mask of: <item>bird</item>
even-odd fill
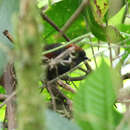
[[[69,71],[76,66],[82,62],[88,59],[88,57],[86,55],[85,51],[79,46],[73,43],[70,44],[55,51],[45,54],[44,57],[45,57],[50,60],[53,59],[51,60],[55,60],[55,58],[65,51],[71,47],[75,48],[74,49],[71,54],[69,54],[63,58],[61,62],[56,65],[56,66],[51,68],[50,66],[47,66],[46,73],[46,79],[49,80],[47,81],[52,80],[61,75]],[[44,47],[44,51],[50,50],[58,47],[64,45],[60,43],[55,43],[53,44],[45,45]],[[43,61],[43,63],[48,63],[45,61]]]

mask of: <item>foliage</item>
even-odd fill
[[[82,128],[84,130],[86,129],[91,130],[112,130],[114,129],[114,125],[113,114],[112,110],[116,95],[115,94],[115,90],[119,87],[120,83],[121,82],[115,83],[114,82],[120,81],[119,76],[116,76],[112,74],[117,73],[110,69],[106,63],[103,60],[99,68],[94,72],[85,80],[81,83],[80,88],[76,96],[75,97],[74,101],[75,107],[74,105],[75,111],[75,116],[76,120]]]
[[[65,33],[69,38],[75,40],[83,38],[83,40],[79,42],[80,46],[83,42],[82,48],[86,51],[87,55],[92,57],[90,64],[92,66],[93,72],[86,77],[82,82],[75,82],[77,92],[76,94],[72,94],[63,90],[63,93],[73,101],[72,111],[74,116],[72,121],[67,119],[56,113],[49,110],[43,114],[44,110],[44,104],[38,92],[38,83],[42,75],[44,77],[44,73],[39,65],[41,53],[41,37],[43,42],[49,44],[61,42],[66,42],[62,37],[58,38],[57,36],[58,32],[47,22],[43,20],[41,25],[38,13],[30,9],[24,20],[20,22],[19,29],[16,25],[18,25],[16,13],[18,14],[20,2],[15,0],[0,0],[0,76],[1,76],[5,70],[6,64],[12,62],[12,56],[15,61],[16,73],[18,77],[18,98],[17,102],[19,114],[18,122],[20,129],[30,128],[39,129],[54,130],[61,130],[59,129],[68,130],[113,130],[119,128],[122,120],[124,121],[122,127],[123,130],[129,130],[130,126],[126,124],[130,120],[125,118],[125,114],[120,113],[114,105],[118,97],[119,90],[123,85],[120,72],[127,62],[130,51],[130,25],[127,23],[130,23],[129,15],[130,5],[130,0],[91,0],[70,27]],[[71,0],[45,1],[39,0],[38,6],[39,8],[47,5],[49,7],[43,12],[61,29],[67,21],[74,13],[82,1],[80,0]],[[16,44],[13,45],[2,33],[7,29],[11,33],[16,40]],[[3,115],[5,115],[5,107],[0,108],[0,121],[3,120]],[[50,97],[47,91],[42,92],[42,94],[50,102]],[[70,75],[76,76],[81,74],[78,69]],[[0,87],[0,94],[5,94],[6,92],[5,88]],[[19,124],[25,117],[25,122],[22,127]],[[105,62],[108,58],[113,66]],[[110,52],[110,57],[108,57],[108,52],[104,53],[104,49]],[[118,59],[118,64],[114,63],[114,58]],[[42,28],[42,35],[38,30]],[[97,59],[96,51],[100,55]],[[120,52],[116,52],[118,48],[120,48]],[[112,6],[117,4],[119,7]],[[22,128],[24,125],[29,127]],[[40,123],[41,127],[36,125]],[[105,49],[101,46],[108,47]],[[15,30],[17,35],[14,34]],[[94,53],[90,50],[93,49]],[[33,118],[35,114],[36,118]],[[26,123],[30,121],[32,123]]]

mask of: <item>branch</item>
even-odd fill
[[[63,34],[71,25],[78,17],[79,15],[83,10],[87,4],[88,2],[88,0],[83,0],[79,7],[78,8],[70,18],[65,24],[62,28],[60,34],[58,35],[63,35]]]
[[[96,68],[98,67],[97,64],[97,63],[94,50],[93,46],[91,44],[91,48],[94,60]],[[92,37],[89,37],[90,43],[92,41],[91,38]],[[98,43],[98,45],[99,45],[99,44]]]
[[[88,71],[88,73],[92,72],[92,68],[91,67],[86,60],[85,62],[84,60],[84,63]]]
[[[73,93],[76,93],[76,91],[71,87],[67,84],[63,82],[63,81],[59,79],[57,82],[58,84],[66,90],[67,90]]]
[[[69,81],[80,81],[86,78],[87,74],[88,75],[90,71],[89,69],[91,68],[87,68],[87,70],[84,69],[80,67],[77,67],[78,69],[86,73],[85,75],[77,77],[71,77],[67,75],[61,78],[62,80]]]
[[[41,14],[42,18],[46,21],[54,28],[56,29],[54,30],[58,30],[56,31],[61,32],[60,28],[50,19],[48,18],[50,17],[46,16],[42,11]],[[63,36],[65,40],[69,42],[70,41],[69,37],[67,37],[63,32],[62,36]]]
[[[11,93],[1,105],[0,103],[0,108],[1,108],[6,104],[16,95],[16,91],[15,90],[12,94]]]
[[[89,36],[90,34],[91,33],[86,33],[88,34],[85,34],[81,36],[77,37],[69,42],[68,41],[65,45],[64,43],[63,45],[53,49],[43,52],[42,55],[46,55],[47,54],[55,51],[64,47],[65,47],[70,44],[75,43],[78,41],[79,41]]]
[[[7,31],[9,30],[5,30],[3,33],[8,39],[10,42],[14,43],[14,39],[12,35]]]
[[[56,105],[61,105],[60,104],[60,102],[63,104],[67,104],[67,105],[71,111],[72,104],[71,100],[68,98],[66,98],[68,97],[64,95],[58,88],[56,82],[52,82],[54,83],[50,83],[48,84],[47,82],[47,89],[51,95],[52,97],[53,109],[56,109]],[[58,100],[58,104],[57,103]]]
[[[111,59],[113,59],[112,56],[112,48],[110,46],[111,46],[109,42],[108,45],[109,45],[109,54],[110,62],[111,68],[113,64],[113,60]]]
[[[8,96],[4,94],[0,94],[0,101],[2,101],[3,102]]]
[[[120,48],[118,47],[126,48],[130,48],[130,45],[122,45],[121,42],[118,42],[117,44],[112,44],[108,46],[106,44],[105,45],[103,41],[102,44],[100,44],[102,43],[98,44],[95,42],[88,42],[85,44],[88,44],[94,47],[102,47],[106,48],[104,47],[109,48],[107,47],[114,48]],[[128,41],[126,42],[130,41],[130,39],[126,40],[122,41],[123,44],[124,42],[124,41]]]
[[[77,77],[74,77],[66,76],[60,79],[67,81],[80,81],[86,78],[87,74],[85,74],[85,75]]]
[[[78,69],[87,74],[88,74],[88,71],[83,68],[79,67],[78,68]]]
[[[126,73],[126,74],[122,76],[122,78],[123,80],[130,79],[130,73]]]
[[[15,116],[16,112],[16,105],[15,100],[16,102],[15,98],[16,100],[15,96],[14,98],[15,92],[14,93],[16,86],[16,82],[14,70],[14,64],[12,63],[8,63],[8,64],[5,69],[3,78],[4,80],[4,87],[7,93],[7,95],[11,95],[1,104],[0,103],[0,107],[5,106],[3,105],[7,104],[7,112],[8,128],[9,130],[17,128],[16,127],[16,119],[15,121],[16,115]]]

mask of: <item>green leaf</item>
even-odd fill
[[[0,108],[0,122],[3,121],[4,121],[5,116],[6,104],[4,107]]]
[[[117,111],[115,107],[113,107],[113,114],[115,127],[119,125],[120,122],[123,117],[123,114]]]
[[[63,0],[61,1],[56,3],[52,5],[51,6],[46,12],[46,15],[60,28],[62,27],[71,16],[76,10],[77,9],[79,5],[79,1],[77,0],[73,1],[75,0]],[[86,27],[85,22],[83,18],[84,17],[79,16],[79,17],[72,25],[67,31],[66,33],[70,39],[72,39],[76,37],[86,33]],[[64,41],[63,37],[62,39],[58,39],[58,41],[55,37],[55,34],[57,34],[57,31],[50,25],[45,21],[44,22],[44,32],[43,36],[46,40],[47,41],[51,43],[53,42],[57,42]]]
[[[126,6],[123,6],[119,12],[115,15],[109,19],[108,24],[111,25],[118,26],[120,23],[121,25],[124,17],[124,14],[126,10]]]
[[[125,0],[109,0],[109,15],[108,13],[109,17],[109,18],[115,15],[122,7],[124,3],[123,1]]]
[[[124,24],[120,24],[119,26],[118,24],[118,29],[122,32],[126,33],[126,38],[124,39],[129,39],[130,35],[130,25]],[[130,53],[130,49],[128,48],[124,48],[125,50],[125,55],[123,56],[123,60],[125,60]],[[129,46],[130,45],[130,41],[126,42],[125,44]]]
[[[45,120],[46,124],[47,130],[80,130],[82,129],[78,127],[80,126],[78,126],[73,122],[65,118],[64,118],[60,115],[55,112],[48,110],[46,112],[46,122]]]
[[[4,94],[5,93],[5,89],[1,86],[0,87],[0,95],[1,93]]]
[[[130,25],[124,24],[120,24],[119,26],[118,24],[118,29],[122,32],[128,33],[130,36]]]
[[[118,30],[118,29],[113,26],[110,25],[106,27],[106,34],[107,40],[111,43],[117,43],[123,40],[124,39]]]
[[[119,31],[113,26],[104,26],[98,23],[97,22],[95,19],[95,18],[92,11],[91,6],[92,5],[88,4],[84,11],[84,15],[85,19],[86,20],[89,27],[91,31],[95,36],[96,37],[100,40],[113,43],[119,42],[123,40],[123,38]]]
[[[13,23],[12,25],[13,17],[12,19],[13,14],[17,12],[18,10],[19,4],[19,0],[15,1],[17,0],[1,0],[0,3],[0,76],[3,72],[4,68],[8,61],[7,55],[8,53],[8,49],[13,47],[9,40],[3,35],[3,31],[7,29],[12,35],[13,31]]]
[[[113,109],[113,105],[115,100],[116,94],[116,90],[120,83],[120,79],[118,73],[110,68],[103,60],[99,68],[94,72],[85,80],[81,83],[80,88],[77,94],[74,99],[74,115],[76,120],[83,130],[114,130],[114,124]]]
[[[108,9],[108,0],[91,0],[90,3],[90,4],[92,7],[93,13],[95,18],[98,23],[103,23],[104,16],[106,13]]]
[[[105,33],[106,35],[105,27],[97,23],[94,16],[92,11],[91,6],[89,3],[84,10],[83,14],[85,19],[87,23],[89,28],[91,31],[95,36],[96,37],[100,40],[105,41],[106,41],[106,38]]]

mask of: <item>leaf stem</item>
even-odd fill
[[[64,43],[63,45],[53,49],[43,52],[42,55],[43,55],[53,52],[66,46],[72,43],[74,43],[83,39],[89,36],[90,34],[91,33],[86,33],[88,34],[85,34],[81,36],[77,37],[69,42],[68,41],[65,45]]]

